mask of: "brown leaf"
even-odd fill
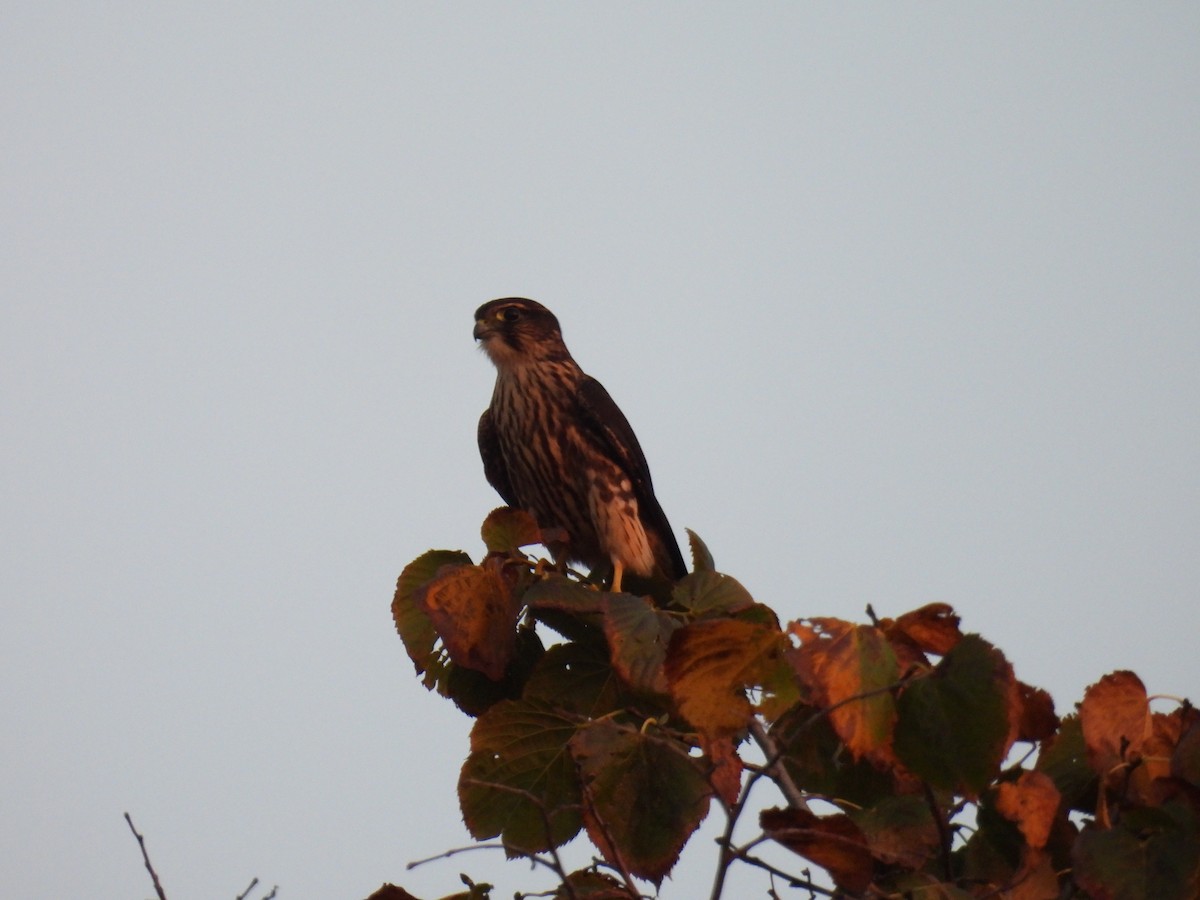
[[[709,774],[709,781],[719,798],[728,806],[733,806],[740,795],[743,765],[731,738],[723,737],[710,740],[702,735],[700,741],[702,750],[710,762],[712,768]]]
[[[1200,711],[1189,707],[1178,711],[1181,722],[1181,733],[1171,759],[1171,776],[1194,788],[1200,788]]]
[[[571,873],[563,884],[556,889],[551,900],[641,900],[630,893],[629,889],[609,875],[590,869],[584,869]]]
[[[1151,713],[1151,731],[1142,748],[1141,764],[1131,771],[1125,797],[1126,802],[1154,806],[1160,805],[1166,798],[1175,794],[1180,787],[1173,782],[1172,763],[1182,735],[1184,710],[1180,708],[1171,713]]]
[[[520,605],[514,595],[512,580],[504,574],[502,558],[490,557],[481,565],[445,566],[435,577],[415,592],[414,603],[427,614],[454,663],[483,673],[492,680],[501,680],[515,649],[515,627]]]
[[[1049,853],[1043,850],[1025,847],[1022,854],[1021,866],[1002,894],[1004,900],[1056,900],[1061,894],[1058,876]]]
[[[1015,782],[1002,782],[997,789],[996,808],[1004,817],[1018,825],[1028,845],[1039,850],[1046,846],[1060,802],[1060,795],[1051,778],[1042,772],[1034,771],[1024,771]]]
[[[1088,754],[1089,763],[1094,771],[1103,776],[1122,763],[1131,762],[1140,756],[1145,742],[1151,733],[1151,717],[1145,687],[1137,675],[1129,671],[1118,671],[1105,676],[1086,690],[1079,712],[1082,731]]]
[[[874,878],[874,863],[864,835],[849,817],[843,814],[819,817],[808,811],[795,808],[781,809],[765,809],[760,815],[760,824],[767,836],[827,870],[840,889],[855,894],[866,892]]]
[[[951,650],[963,636],[959,628],[960,620],[950,605],[942,603],[932,603],[905,614],[894,620],[882,620],[881,625],[890,639],[898,633],[909,639],[925,652],[943,656]]]
[[[1170,764],[1172,755],[1179,742],[1181,719],[1177,714],[1152,713],[1151,718],[1151,732],[1143,748],[1143,767],[1150,778],[1170,778]]]
[[[1018,681],[1016,687],[1017,709],[1014,717],[1017,723],[1017,740],[1032,742],[1039,742],[1048,739],[1058,731],[1060,721],[1054,710],[1053,698],[1045,691]]]
[[[415,897],[403,889],[390,883],[385,883],[366,900],[418,900]]]
[[[549,538],[544,538],[533,516],[526,510],[507,507],[499,507],[488,514],[481,526],[481,536],[490,552],[509,553],[521,547],[536,544],[544,544]]]

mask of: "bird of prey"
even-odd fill
[[[474,335],[498,371],[491,403],[479,420],[478,441],[487,479],[509,506],[528,510],[542,529],[560,528],[566,531],[566,548],[551,548],[556,556],[584,563],[592,568],[612,566],[611,590],[620,592],[623,573],[677,580],[686,574],[686,566],[668,521],[654,494],[647,461],[630,424],[602,385],[582,371],[565,346],[557,318],[541,304],[525,298],[502,298],[483,304],[475,313]]]

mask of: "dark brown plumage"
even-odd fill
[[[601,384],[581,371],[564,344],[557,318],[541,304],[520,297],[487,302],[476,311],[474,334],[498,370],[491,404],[479,420],[478,441],[487,479],[508,505],[529,510],[542,528],[560,527],[567,532],[566,557],[593,567],[613,566],[612,590],[619,590],[624,570],[645,577],[682,578],[687,569],[666,516],[655,498],[647,463],[631,426]]]

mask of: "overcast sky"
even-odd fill
[[[7,2],[0,11],[2,226],[0,245],[0,601],[0,889],[10,898],[144,898],[153,892],[121,813],[132,812],[172,899],[235,897],[255,875],[285,899],[363,898],[387,879],[429,898],[459,889],[458,871],[498,884],[497,898],[543,883],[496,853],[474,853],[405,873],[405,863],[468,842],[453,795],[471,721],[419,686],[390,621],[389,602],[400,568],[430,546],[482,551],[478,523],[499,501],[484,480],[473,437],[494,373],[471,339],[473,309],[494,296],[529,295],[555,310],[577,360],[607,386],[638,432],[671,523],[698,531],[719,564],[783,617],[895,615],[930,601],[948,602],[1066,712],[1102,673],[1132,667],[1154,692],[1199,696],[1200,477],[1200,4],[372,4]],[[706,897],[714,858],[711,830],[696,840],[663,897]],[[752,872],[728,896],[763,896],[765,882]]]

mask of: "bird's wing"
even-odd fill
[[[578,387],[577,396],[582,420],[609,450],[611,457],[629,476],[639,503],[643,524],[658,542],[669,559],[671,571],[667,573],[677,579],[686,574],[686,566],[668,520],[654,494],[648,463],[632,428],[624,415],[600,382],[586,375]]]
[[[516,496],[501,449],[490,408],[484,411],[479,420],[477,438],[486,479],[500,495],[507,505],[515,507],[519,505]]]
[[[613,459],[630,477],[633,483],[652,493],[652,484],[648,465],[635,433],[624,415],[600,382],[589,376],[585,376],[578,388],[577,396],[583,420],[592,432],[599,436],[607,446]]]

